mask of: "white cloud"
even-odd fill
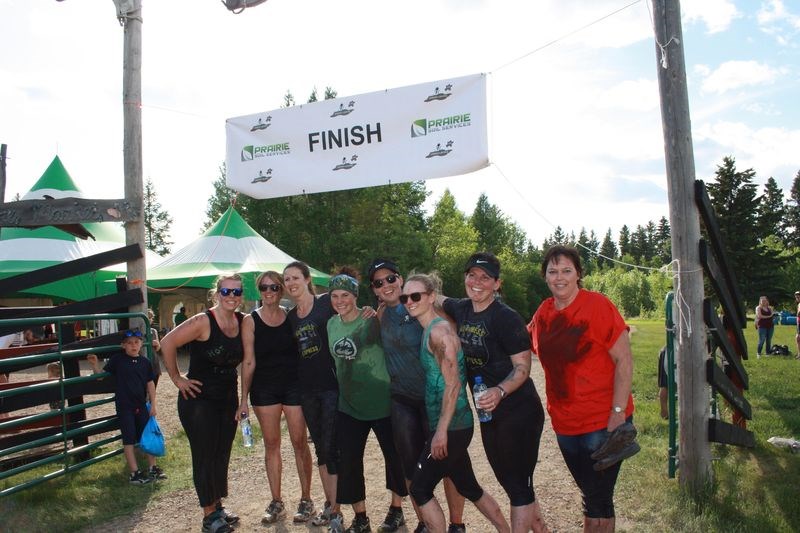
[[[773,36],[780,45],[788,45],[793,34],[800,30],[800,16],[794,14],[788,11],[784,5],[783,0],[772,0],[763,3],[756,15],[760,30],[769,35]]]
[[[659,90],[656,80],[639,79],[637,80],[626,80],[604,91],[599,95],[596,103],[599,108],[611,109],[615,109],[638,112],[656,110],[659,106]]]
[[[753,60],[743,61],[734,60],[723,63],[703,80],[701,87],[703,92],[720,94],[746,86],[756,86],[773,83],[785,71],[781,69],[775,69]]]
[[[701,22],[705,24],[708,33],[712,34],[726,30],[729,27],[733,20],[742,16],[734,4],[731,0],[684,0],[681,4],[681,8],[684,21],[688,23]]]

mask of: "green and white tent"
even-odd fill
[[[82,225],[96,238],[83,240],[52,226],[33,229],[7,227],[0,230],[0,279],[108,251],[124,246],[126,241],[122,224],[108,222],[104,223],[86,223]],[[115,291],[114,283],[103,283],[125,273],[125,263],[91,273],[35,287],[7,297],[51,297],[56,303],[66,300],[80,301]],[[23,196],[23,200],[43,199],[46,195],[55,198],[75,197],[82,198],[82,194],[57,155],[30,191]],[[156,255],[148,252],[147,261],[155,262],[161,259]]]
[[[255,278],[264,271],[272,270],[281,273],[285,267],[295,259],[264,238],[248,225],[232,205],[209,229],[193,242],[169,256],[164,261],[147,271],[148,289],[179,288],[186,287],[210,289],[220,274],[238,273],[243,276],[246,300],[254,301],[260,299],[255,284]],[[329,276],[311,267],[312,282],[316,285],[327,286]]]

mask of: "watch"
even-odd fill
[[[613,405],[612,410],[614,413],[621,413],[625,410],[622,407],[618,406],[614,406]]]
[[[507,393],[506,392],[501,385],[499,385],[495,386],[499,389],[501,397],[501,400],[505,397]]]

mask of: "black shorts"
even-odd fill
[[[117,414],[121,432],[123,445],[134,445],[138,443],[144,428],[149,418],[149,414],[145,407],[135,409],[117,409]]]
[[[448,441],[447,449],[448,455],[442,460],[437,460],[431,457],[431,443],[430,439],[426,442],[418,461],[418,466],[411,483],[410,492],[418,506],[423,506],[433,498],[435,488],[444,477],[449,477],[461,495],[473,502],[479,500],[483,495],[483,490],[476,480],[467,449],[472,439],[474,429],[470,427],[462,430],[447,431]]]
[[[544,423],[544,411],[538,395],[534,392],[516,400],[515,408],[503,411],[500,416],[494,416],[490,422],[480,424],[482,441],[487,458],[497,479],[509,497],[512,506],[525,506],[535,501],[533,474],[538,458],[540,441]]]
[[[416,401],[410,398],[393,395],[391,402],[391,419],[392,427],[400,429],[393,431],[394,444],[400,460],[405,478],[411,481],[417,468],[417,463],[424,447],[426,441],[429,437],[429,425],[424,400]]]
[[[301,405],[301,396],[298,381],[289,385],[277,387],[255,387],[250,390],[250,402],[252,406],[263,406],[280,405],[297,406]]]
[[[666,370],[666,349],[662,349],[659,354],[658,365],[658,386],[661,388],[668,388],[668,378]]]

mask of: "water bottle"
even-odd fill
[[[474,401],[479,421],[482,422],[489,422],[492,418],[492,413],[478,407],[478,400],[484,395],[488,388],[483,382],[481,376],[475,376],[475,383],[473,389],[473,393]]]
[[[248,448],[253,446],[252,430],[250,422],[246,414],[242,413],[240,420],[240,424],[241,428],[243,445]]]

